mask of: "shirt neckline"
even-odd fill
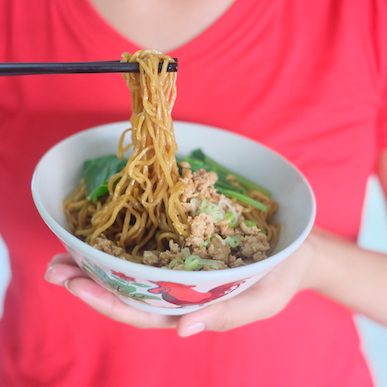
[[[62,6],[66,7],[72,20],[80,31],[90,43],[97,47],[100,45],[108,45],[119,53],[126,51],[134,52],[143,48],[129,39],[122,34],[103,17],[93,5],[90,0],[74,0],[72,1],[59,2]],[[250,13],[257,4],[257,0],[236,0],[217,20],[197,35],[187,42],[174,49],[166,53],[171,56],[176,57],[183,56],[187,59],[205,53],[214,44],[216,44],[221,36],[226,36],[238,27]],[[97,59],[105,59],[107,58],[95,58]]]

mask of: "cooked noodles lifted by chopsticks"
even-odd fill
[[[167,72],[167,65],[174,59],[155,51],[143,50],[131,55],[124,52],[122,61],[139,63],[140,73],[123,74],[132,96],[131,128],[124,131],[119,140],[117,157],[112,155],[86,161],[82,172],[83,177],[79,185],[64,203],[67,220],[74,234],[98,249],[129,260],[159,267],[190,270],[207,270],[234,267],[264,259],[277,240],[278,226],[269,222],[278,207],[265,189],[220,165],[199,150],[181,159],[178,167],[176,156],[177,147],[175,139],[171,113],[176,97],[176,73]],[[131,142],[126,144],[126,136],[131,132]],[[159,72],[160,61],[163,66]],[[129,158],[124,160],[128,152]]]

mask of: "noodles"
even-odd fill
[[[157,52],[145,50],[132,54],[123,54],[123,62],[139,62],[140,73],[123,74],[132,96],[131,128],[124,131],[119,140],[117,155],[122,160],[130,149],[130,155],[124,167],[110,175],[106,184],[106,194],[95,200],[89,200],[85,177],[71,195],[65,200],[64,207],[69,226],[74,234],[97,248],[123,258],[156,266],[191,269],[184,266],[187,257],[196,254],[203,258],[213,258],[220,250],[212,239],[215,234],[224,243],[233,235],[233,247],[227,247],[227,256],[223,264],[227,267],[233,267],[264,258],[266,253],[274,245],[279,228],[269,222],[278,205],[267,196],[254,189],[245,190],[243,184],[233,175],[228,176],[228,186],[249,195],[248,202],[259,203],[258,208],[222,195],[216,191],[214,184],[219,177],[212,172],[197,171],[184,168],[181,176],[176,160],[176,144],[171,113],[176,97],[176,73],[167,71],[168,64],[174,59]],[[236,221],[234,229],[225,221],[228,213],[234,214]],[[214,222],[207,207],[224,215]],[[126,136],[131,133],[131,142],[127,145]],[[246,252],[251,250],[251,257],[246,257]],[[216,268],[204,265],[204,269]],[[253,227],[244,222],[253,222]],[[235,255],[237,247],[241,253]],[[198,213],[198,199],[201,207]],[[236,246],[237,238],[241,242]],[[192,212],[192,206],[197,208]],[[213,234],[208,234],[208,228]]]
[[[132,95],[133,112],[131,118],[132,152],[125,168],[110,179],[109,186],[110,196],[97,211],[95,207],[83,201],[77,204],[86,206],[78,213],[78,220],[74,220],[72,216],[76,207],[73,202],[80,196],[74,195],[66,201],[66,210],[72,226],[79,225],[74,229],[77,235],[85,237],[86,241],[91,244],[103,233],[120,247],[136,246],[137,250],[158,233],[165,233],[177,240],[183,235],[187,235],[186,219],[179,197],[182,187],[178,182],[179,176],[175,157],[176,145],[171,114],[176,94],[175,79],[177,73],[167,72],[167,66],[171,59],[166,56],[148,51],[140,51],[133,55],[123,54],[123,61],[140,63],[140,74],[131,73],[124,76]],[[124,144],[126,130],[119,140],[118,155],[121,159],[129,147]],[[89,226],[86,230],[86,214],[89,214]],[[163,64],[161,72],[157,71],[161,60]],[[165,221],[159,224],[160,217]]]

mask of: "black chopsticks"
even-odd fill
[[[0,76],[30,75],[39,74],[65,74],[88,73],[116,73],[139,72],[139,67],[138,63],[132,62],[122,62],[118,61],[76,62],[63,62],[22,63],[13,62],[5,63],[0,63]],[[170,72],[177,72],[177,61],[168,64],[167,71]],[[161,71],[162,63],[159,66],[159,71]]]

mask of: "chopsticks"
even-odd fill
[[[12,62],[4,63],[0,63],[0,76],[30,75],[41,74],[65,74],[88,73],[116,73],[139,72],[139,67],[138,63],[132,62],[121,62],[117,60],[115,61],[76,62],[61,62],[23,63]],[[173,58],[176,62],[169,63],[167,69],[168,72],[177,72],[177,59]],[[162,63],[159,63],[159,71],[161,71]]]

